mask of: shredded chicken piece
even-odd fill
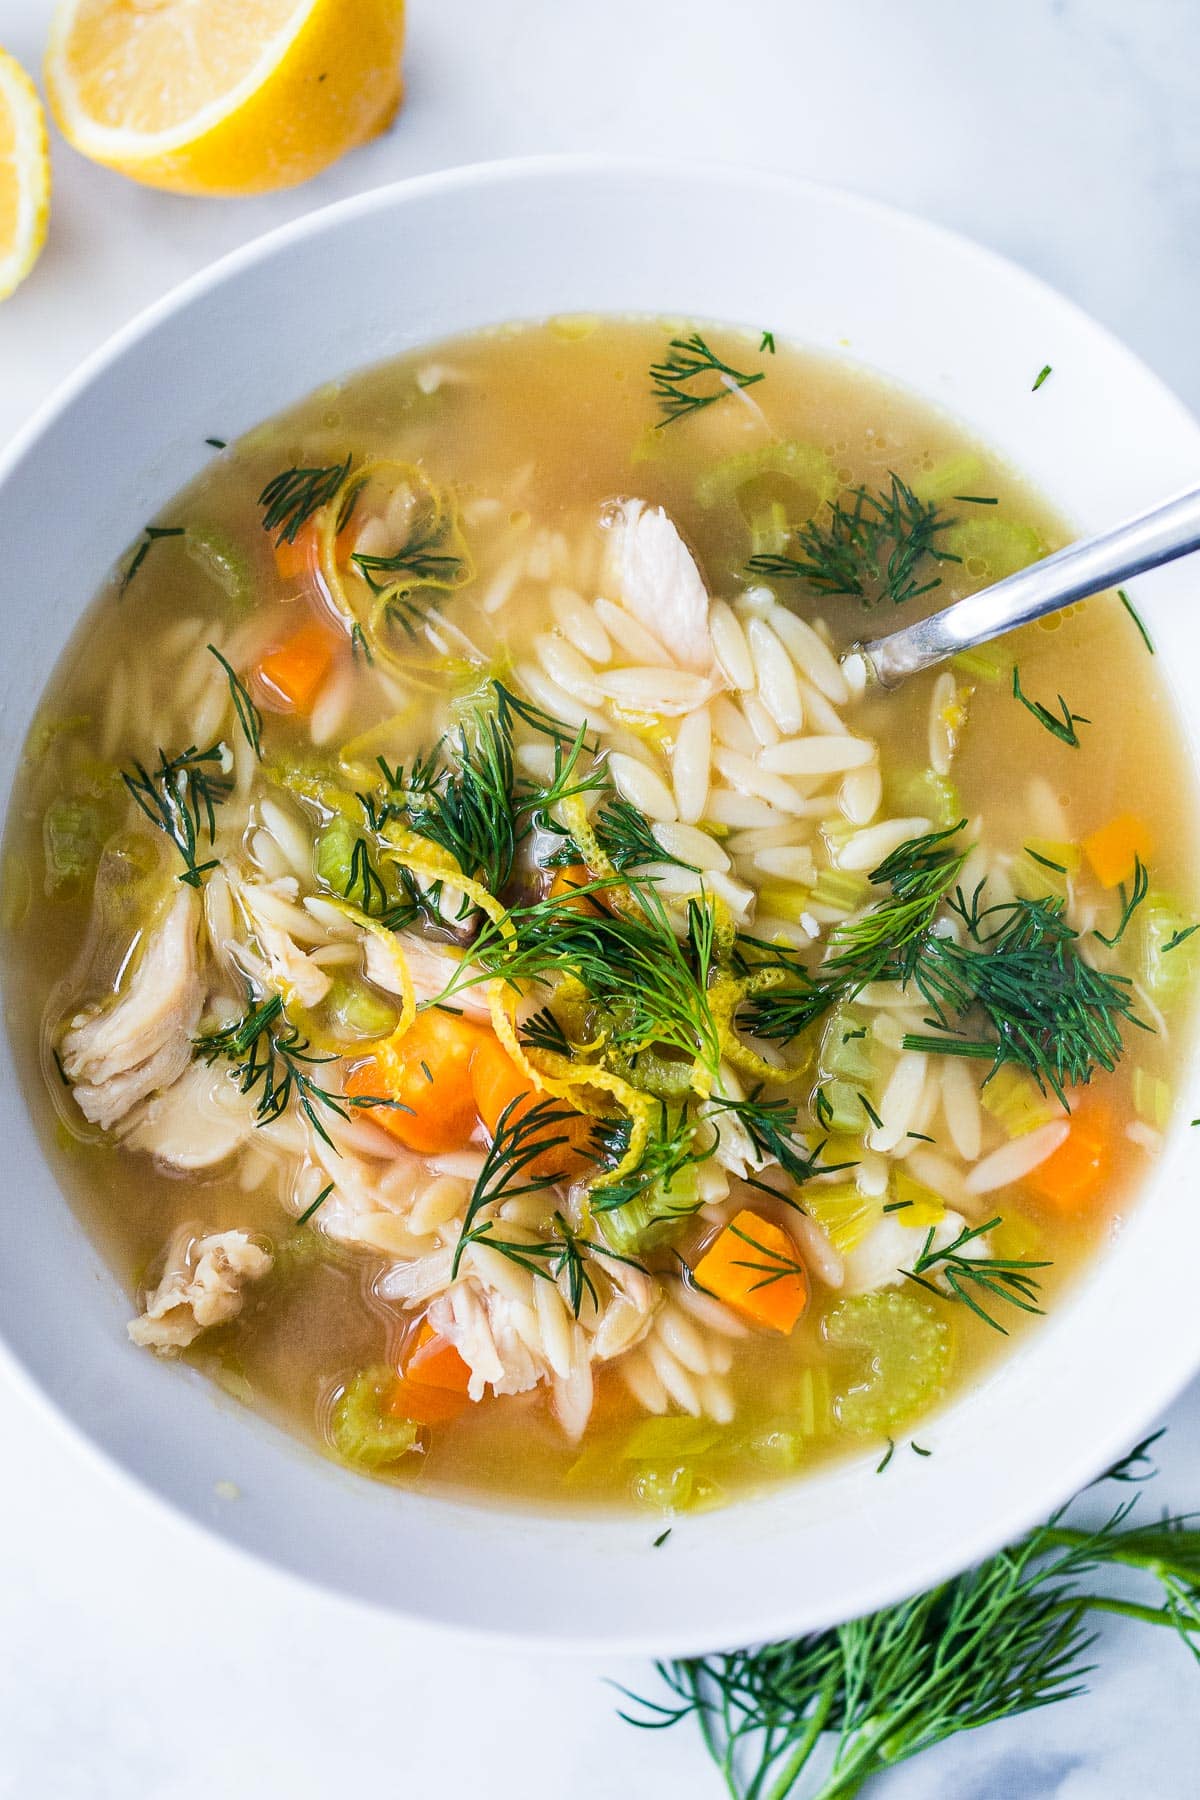
[[[404,957],[418,1002],[437,999],[459,969],[461,959],[454,951],[423,939],[413,933],[396,933],[396,947]],[[369,979],[386,992],[398,994],[400,989],[396,971],[387,948],[373,933],[365,937],[365,970]],[[452,1003],[469,1017],[485,1020],[490,1017],[485,982],[474,985],[464,985],[456,990]]]
[[[123,1128],[123,1141],[128,1147],[151,1155],[161,1164],[180,1171],[207,1169],[221,1163],[253,1138],[255,1130],[255,1097],[243,1093],[224,1062],[209,1066],[197,1061],[167,1090],[151,1096]]]
[[[302,1008],[311,1009],[319,1005],[329,991],[332,979],[310,956],[300,949],[280,917],[281,908],[286,916],[287,904],[267,886],[245,883],[238,888],[238,897],[246,912],[261,951],[269,964],[271,981],[283,994],[293,996]]]
[[[497,1394],[515,1394],[527,1391],[548,1378],[551,1372],[545,1357],[536,1355],[526,1338],[536,1333],[536,1320],[530,1317],[535,1331],[524,1333],[519,1329],[519,1316],[524,1309],[509,1297],[469,1276],[456,1280],[429,1306],[429,1323],[455,1346],[471,1372],[468,1392],[473,1401],[481,1400],[487,1387]]]
[[[898,1214],[889,1214],[884,1217],[853,1250],[844,1255],[844,1292],[849,1294],[863,1293],[901,1284],[905,1279],[904,1271],[911,1269],[925,1250],[929,1227],[905,1225]],[[934,1228],[931,1250],[939,1250],[952,1243],[967,1223],[961,1214],[948,1208],[943,1218]],[[989,1239],[985,1236],[971,1241],[960,1253],[967,1257],[987,1256],[990,1252]],[[939,1273],[931,1269],[929,1279],[936,1281]]]
[[[695,560],[671,519],[661,507],[652,507],[640,499],[624,499],[614,506],[608,518],[609,537],[604,574],[615,590],[613,596],[670,651],[679,666],[703,675],[713,671],[714,655],[708,622],[709,596]]]
[[[244,1286],[267,1275],[274,1259],[239,1229],[194,1238],[187,1227],[177,1234],[168,1257],[168,1267],[154,1291],[147,1295],[142,1315],[129,1323],[127,1329],[133,1343],[169,1355],[189,1346],[202,1331],[229,1321],[241,1311]]]
[[[150,1094],[170,1087],[186,1069],[191,1057],[191,1040],[199,1019],[204,993],[198,967],[199,900],[193,889],[182,886],[164,922],[152,934],[124,992],[106,1006],[91,1009],[74,1016],[59,1048],[63,1071],[72,1084],[76,1101],[87,1119],[107,1130]]]

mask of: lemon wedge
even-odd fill
[[[17,61],[0,49],[0,300],[6,298],[30,272],[43,246],[47,227],[50,187],[50,170],[44,112],[33,84]]]
[[[82,154],[147,185],[194,195],[247,195],[299,184],[389,125],[400,102],[404,0],[63,0],[55,15],[45,66],[47,91],[56,120],[70,143]]]

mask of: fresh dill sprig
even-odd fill
[[[563,1057],[571,1057],[572,1047],[562,1026],[549,1007],[544,1007],[527,1016],[519,1027],[520,1040],[525,1046]]]
[[[614,868],[620,871],[652,863],[675,866],[699,874],[696,868],[662,846],[655,837],[650,822],[632,803],[614,794],[603,802],[590,822],[597,841]]]
[[[638,1166],[606,1185],[593,1187],[588,1200],[592,1212],[599,1215],[615,1212],[647,1195],[652,1188],[657,1191],[656,1217],[665,1219],[686,1217],[695,1212],[699,1203],[689,1194],[678,1193],[678,1205],[671,1198],[671,1188],[680,1177],[713,1154],[715,1147],[696,1153],[697,1123],[682,1109],[673,1115],[662,1102],[655,1127],[651,1131]],[[597,1121],[593,1129],[593,1153],[601,1168],[616,1169],[629,1149],[631,1126],[627,1118]]]
[[[1117,590],[1118,599],[1134,623],[1147,650],[1151,655],[1155,655],[1155,648],[1147,627],[1131,599],[1125,589],[1121,588]]]
[[[239,725],[246,740],[258,760],[262,760],[261,735],[263,722],[262,715],[248,691],[227,659],[211,642],[206,647],[225,671],[232,701]]]
[[[788,1800],[816,1758],[822,1772],[807,1792],[812,1800],[852,1800],[873,1777],[965,1731],[1080,1695],[1091,1670],[1092,1616],[1107,1613],[1174,1630],[1195,1651],[1200,1630],[1200,1533],[1189,1516],[1168,1516],[1151,1525],[1128,1524],[1137,1497],[1118,1506],[1093,1530],[1067,1524],[1067,1509],[980,1564],[924,1593],[868,1616],[790,1641],[657,1665],[670,1693],[663,1701],[626,1696],[640,1711],[620,1714],[631,1725],[658,1730],[694,1719],[733,1800]],[[1139,1576],[1156,1584],[1161,1603],[1148,1605],[1111,1590],[1101,1573]]]
[[[182,536],[186,534],[184,527],[167,527],[147,526],[120,583],[120,591],[122,595],[142,566],[153,544],[163,539]]]
[[[763,330],[759,348],[760,354],[766,353],[774,355],[776,350],[775,336],[772,330]]]
[[[1021,689],[1018,666],[1014,664],[1012,676],[1012,694],[1051,735],[1071,747],[1079,747],[1079,739],[1075,727],[1078,723],[1091,723],[1085,716],[1073,713],[1061,693],[1057,696],[1060,714],[1054,713],[1043,704],[1027,697]]]
[[[497,1236],[492,1221],[486,1221],[473,1231],[468,1241],[485,1245],[536,1277],[558,1284],[565,1277],[568,1302],[574,1316],[578,1319],[586,1294],[596,1306],[600,1299],[588,1264],[599,1258],[606,1258],[639,1269],[643,1266],[632,1258],[613,1251],[605,1244],[591,1239],[571,1225],[560,1211],[555,1211],[547,1237],[530,1241],[504,1239]]]
[[[678,419],[716,403],[735,391],[744,389],[764,379],[764,372],[745,373],[722,361],[698,332],[684,338],[672,338],[662,361],[651,366],[652,396],[663,415],[657,425],[658,430]],[[700,379],[705,385],[693,386]]]
[[[1193,924],[1186,927],[1176,930],[1171,937],[1163,946],[1163,954],[1176,949],[1200,929],[1200,924]]]
[[[1039,372],[1032,386],[1032,392],[1037,392],[1042,386],[1052,373],[1052,365],[1046,363]]]
[[[319,511],[334,500],[350,474],[352,459],[349,453],[342,464],[322,467],[292,467],[281,472],[265,485],[257,500],[264,513],[262,523],[264,531],[277,532],[276,544],[293,543],[303,526]]]
[[[1110,936],[1095,929],[1094,935],[1110,948],[1115,947],[1122,939],[1135,911],[1147,897],[1149,890],[1149,875],[1139,856],[1135,854],[1134,878],[1131,888],[1127,896],[1125,884],[1121,883],[1118,890],[1122,911],[1115,931]]]
[[[346,1122],[352,1109],[383,1108],[411,1112],[404,1103],[380,1096],[351,1096],[335,1093],[321,1086],[310,1070],[315,1066],[338,1060],[335,1055],[314,1052],[310,1043],[286,1017],[281,996],[273,993],[249,1008],[242,1017],[225,1026],[200,1034],[193,1041],[194,1052],[209,1064],[221,1057],[232,1064],[241,1094],[256,1094],[256,1121],[260,1127],[281,1118],[294,1101],[317,1134],[336,1153],[321,1112],[327,1112]]]
[[[873,492],[864,485],[850,490],[846,496],[828,503],[829,521],[810,520],[795,531],[797,555],[754,555],[747,562],[750,573],[770,579],[802,580],[818,594],[853,596],[870,608],[886,600],[897,607],[940,586],[939,575],[921,580],[925,563],[959,562],[959,557],[939,547],[937,537],[955,521],[942,515],[936,503],[922,501],[895,472],[889,472],[889,486]]]
[[[989,907],[982,906],[982,883],[969,898],[958,890],[949,907],[965,924],[969,940],[962,944],[931,932],[923,941],[910,977],[934,1012],[945,1035],[905,1034],[904,1048],[990,1060],[995,1070],[1010,1062],[1030,1072],[1043,1090],[1048,1086],[1065,1107],[1067,1087],[1086,1084],[1097,1067],[1112,1071],[1123,1052],[1121,1024],[1150,1029],[1134,1013],[1130,980],[1093,969],[1077,952],[1078,936],[1065,917],[1064,902],[1057,898],[1019,899]],[[950,1015],[968,1016],[974,1008],[981,1012],[991,1032],[986,1036],[969,1035],[952,1026]]]
[[[493,1222],[481,1215],[506,1201],[547,1190],[563,1178],[567,1160],[553,1154],[570,1148],[569,1128],[579,1115],[552,1098],[527,1106],[525,1096],[517,1096],[504,1107],[469,1198],[452,1263],[452,1278],[457,1276],[463,1255],[471,1243],[485,1240]]]
[[[1029,1314],[1043,1311],[1037,1301],[1039,1280],[1033,1271],[1050,1267],[1049,1262],[1018,1258],[1005,1259],[968,1251],[970,1247],[1003,1223],[997,1216],[985,1223],[971,1227],[964,1225],[952,1242],[935,1248],[935,1228],[930,1227],[923,1248],[912,1268],[900,1271],[910,1280],[938,1296],[948,1295],[965,1304],[985,1323],[1005,1336],[1008,1329],[988,1311],[987,1301],[1005,1302]],[[928,1279],[932,1271],[940,1280]]]
[[[225,750],[219,743],[202,752],[193,745],[170,760],[160,749],[158,767],[151,771],[135,761],[133,775],[123,771],[121,779],[142,813],[176,845],[186,867],[179,879],[192,887],[200,887],[203,875],[216,866],[216,859],[197,862],[197,850],[206,828],[210,846],[216,841],[215,807],[227,799],[233,786],[223,773]]]
[[[740,1122],[758,1157],[777,1164],[793,1183],[801,1186],[818,1175],[833,1173],[854,1165],[847,1163],[827,1165],[819,1161],[826,1144],[822,1141],[810,1151],[799,1139],[799,1106],[783,1098],[761,1099],[761,1087],[756,1087],[745,1100],[713,1099],[707,1110],[715,1116],[719,1133],[719,1115],[725,1111]],[[746,1182],[802,1210],[800,1203],[785,1193],[748,1175]]]
[[[302,1226],[309,1223],[319,1209],[334,1190],[335,1184],[329,1181],[320,1191],[312,1202],[297,1218],[296,1223],[297,1227]]]
[[[364,913],[377,916],[388,910],[389,896],[385,882],[373,863],[366,840],[359,837],[353,845],[348,876],[343,897],[358,904]]]

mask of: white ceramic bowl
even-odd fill
[[[575,311],[644,312],[748,323],[875,369],[942,406],[1011,460],[1080,528],[1100,528],[1198,478],[1200,428],[1142,364],[1080,312],[1012,265],[918,220],[836,192],[758,175],[607,160],[554,159],[454,171],[381,190],[305,218],[230,257],[146,313],[93,359],[28,429],[0,464],[0,531],[6,574],[0,779],[6,792],[37,700],[76,617],[122,548],[207,458],[206,436],[234,437],[323,381],[428,341],[484,324]],[[337,1469],[221,1396],[197,1374],[133,1350],[124,1334],[129,1302],[71,1215],[44,1163],[9,1061],[0,1096],[6,1201],[0,1211],[0,1324],[10,1355],[72,1426],[136,1480],[236,1544],[312,1580],[430,1621],[565,1646],[686,1651],[787,1634],[867,1611],[956,1571],[1040,1517],[1128,1444],[1200,1364],[1200,1312],[1194,1303],[1200,1224],[1185,1138],[1200,1101],[1185,1091],[1168,1150],[1129,1228],[1011,1360],[920,1433],[932,1457],[897,1456],[881,1478],[869,1457],[725,1511],[677,1521],[668,1547],[652,1551],[652,1517],[595,1519],[467,1507],[370,1483]],[[1139,589],[1167,679],[1194,735],[1200,712],[1200,619],[1193,573],[1178,564]],[[237,1503],[213,1503],[218,1480],[237,1483]],[[1054,375],[1036,395],[1031,382],[1047,361]]]

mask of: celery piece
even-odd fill
[[[836,908],[849,915],[865,902],[870,892],[870,884],[865,875],[850,871],[844,871],[830,867],[818,871],[810,896],[811,903],[826,908]]]
[[[701,1203],[694,1165],[687,1165],[667,1183],[661,1179],[655,1180],[622,1205],[604,1210],[605,1189],[597,1190],[593,1204],[593,1214],[609,1247],[619,1256],[634,1256],[669,1243],[676,1234],[683,1221],[694,1213]]]
[[[1053,1095],[1042,1091],[1032,1076],[1010,1064],[1003,1064],[984,1082],[980,1096],[982,1107],[997,1122],[1010,1138],[1021,1136],[1062,1116],[1062,1107]]]
[[[1188,917],[1173,895],[1152,891],[1134,915],[1139,964],[1144,984],[1157,1005],[1164,1008],[1171,1006],[1192,988],[1200,969],[1200,931],[1182,938],[1180,934],[1196,923],[1195,917]],[[1174,948],[1167,948],[1175,939]]]
[[[1172,1095],[1170,1086],[1164,1079],[1153,1074],[1141,1066],[1136,1066],[1132,1074],[1132,1098],[1135,1112],[1139,1118],[1159,1131],[1165,1131],[1170,1121],[1172,1106]]]
[[[950,666],[976,679],[996,685],[1007,678],[1007,666],[998,652],[980,647],[954,654],[949,660]]]
[[[638,1470],[630,1484],[631,1493],[637,1503],[654,1511],[667,1514],[689,1511],[707,1510],[724,1504],[726,1497],[722,1489],[708,1477],[699,1474],[688,1464],[668,1463],[648,1465]]]
[[[881,1201],[861,1194],[854,1182],[826,1185],[821,1182],[807,1184],[804,1190],[804,1208],[818,1225],[838,1253],[844,1255],[854,1250],[882,1218]],[[858,1109],[860,1121],[865,1122],[860,1102]]]
[[[822,1128],[852,1136],[860,1143],[870,1121],[861,1099],[866,1090],[859,1085],[840,1079],[829,1079],[820,1083],[818,1090],[824,1100],[817,1110],[817,1116]]]
[[[331,1423],[332,1443],[339,1457],[349,1465],[369,1471],[379,1470],[397,1462],[417,1447],[421,1429],[415,1422],[392,1415],[387,1409],[387,1397],[396,1385],[396,1373],[387,1365],[376,1365],[362,1371],[351,1379],[334,1407]]]
[[[827,1020],[821,1042],[819,1065],[823,1074],[843,1078],[862,1086],[876,1082],[878,1074],[874,1053],[874,1041],[869,1034],[867,1016],[850,1005],[843,1005],[834,1009]]]
[[[1033,527],[1015,520],[990,516],[962,520],[949,528],[939,540],[940,550],[959,558],[966,573],[974,579],[989,582],[999,581],[1036,561],[1046,553],[1046,546],[1039,532]]]
[[[50,803],[43,818],[43,842],[46,894],[53,897],[63,889],[76,891],[94,874],[107,833],[101,810],[94,802],[63,796]]]
[[[862,1373],[837,1395],[833,1408],[839,1424],[847,1431],[868,1434],[883,1434],[903,1423],[940,1393],[948,1372],[952,1347],[951,1327],[924,1298],[895,1289],[852,1296],[837,1303],[826,1316],[822,1329],[826,1343],[833,1349],[849,1352],[859,1364]]]
[[[707,509],[734,500],[749,527],[765,516],[784,528],[785,534],[810,520],[838,495],[839,483],[831,457],[817,446],[801,442],[783,442],[740,452],[720,462],[703,474],[696,484],[696,499]]]
[[[399,1019],[398,1010],[377,991],[363,982],[342,974],[334,974],[325,1005],[335,1033],[340,1036],[374,1041],[387,1036],[395,1029]]]
[[[1063,841],[1032,837],[1027,839],[1011,865],[1010,880],[1015,894],[1020,898],[1034,900],[1049,896],[1063,900],[1067,898],[1069,878],[1078,875],[1082,862],[1082,852],[1077,845]]]
[[[960,452],[942,460],[929,471],[914,478],[910,484],[914,493],[925,502],[942,503],[964,494],[980,494],[982,484],[986,479],[981,458],[973,452]]]
[[[750,520],[751,550],[752,555],[778,555],[786,551],[792,528],[788,518],[787,509],[781,500],[775,499],[766,509],[755,514]]]
[[[223,526],[207,522],[200,525],[189,525],[185,533],[184,548],[189,559],[220,587],[231,603],[239,609],[249,609],[254,600],[254,587],[249,556]]]
[[[643,1418],[633,1426],[619,1452],[620,1461],[662,1462],[672,1458],[681,1459],[698,1456],[720,1444],[724,1435],[723,1427],[711,1421],[684,1416],[671,1415]]]
[[[794,1427],[807,1438],[819,1437],[827,1434],[834,1423],[832,1388],[829,1370],[825,1367],[810,1366],[802,1372],[796,1391],[793,1420]]]
[[[900,1210],[901,1222],[908,1227],[926,1229],[941,1223],[945,1216],[946,1206],[941,1196],[916,1179],[901,1165],[893,1166],[890,1186],[891,1200]]]
[[[750,1435],[744,1446],[756,1461],[778,1472],[789,1471],[797,1467],[804,1459],[806,1452],[806,1437],[804,1432],[781,1425],[765,1428]]]
[[[636,1053],[631,1060],[632,1077],[635,1087],[659,1099],[680,1104],[686,1100],[692,1089],[693,1065],[691,1061],[666,1054],[651,1046]]]
[[[758,890],[758,910],[760,915],[786,921],[795,924],[800,924],[808,909],[810,896],[808,889],[796,884],[774,883],[763,883]]]
[[[946,830],[964,817],[958,787],[949,779],[929,768],[920,771],[898,770],[885,777],[884,789],[885,807],[898,816],[923,816],[929,818],[934,829]]]

